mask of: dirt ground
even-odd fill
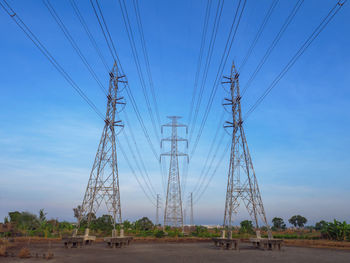
[[[0,257],[0,262],[27,262],[25,263],[46,261],[53,262],[153,262],[158,263],[187,262],[201,263],[208,262],[275,262],[305,262],[310,263],[314,262],[321,263],[326,262],[333,263],[350,262],[350,251],[340,250],[310,248],[292,247],[285,247],[280,251],[266,251],[254,249],[248,244],[242,244],[240,251],[226,250],[220,250],[214,247],[213,243],[133,243],[129,247],[108,249],[104,243],[97,243],[91,246],[82,248],[64,249],[63,244],[57,243],[51,244],[51,251],[54,255],[53,259],[47,260],[42,258],[43,253],[48,254],[48,244],[30,244],[29,248],[32,255],[38,254],[39,258],[34,257],[26,259],[21,259],[17,257]],[[11,252],[17,255],[19,248],[13,248]]]

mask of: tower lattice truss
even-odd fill
[[[123,98],[118,96],[119,91],[118,87],[120,83],[126,83],[123,79],[124,76],[118,76],[117,66],[114,64],[110,77],[107,99],[107,108],[104,127],[88,183],[80,212],[78,226],[83,219],[87,220],[88,228],[94,214],[95,216],[102,203],[104,203],[108,212],[112,219],[114,228],[116,223],[122,223],[120,197],[118,170],[116,144],[116,132],[123,127],[121,120],[116,120],[117,105],[125,103],[121,102]]]
[[[244,131],[241,108],[241,100],[239,82],[239,75],[233,63],[231,70],[231,73],[229,77],[224,77],[223,83],[230,85],[230,98],[225,98],[223,105],[229,110],[232,115],[232,121],[225,121],[224,128],[232,132],[232,137],[227,187],[224,221],[224,227],[232,228],[233,219],[235,214],[237,214],[241,201],[243,202],[257,230],[257,235],[260,235],[258,230],[259,226],[259,217],[263,224],[269,228],[258,184]]]
[[[179,227],[183,228],[183,214],[181,194],[181,188],[179,170],[178,157],[187,157],[188,161],[188,155],[184,153],[178,152],[178,142],[186,142],[186,147],[188,147],[187,139],[182,138],[177,135],[177,130],[180,126],[186,128],[187,133],[187,126],[179,123],[176,121],[181,117],[175,116],[170,116],[171,122],[162,126],[162,134],[163,132],[163,127],[170,127],[172,131],[171,137],[165,138],[161,140],[161,148],[164,141],[169,141],[171,144],[171,148],[170,152],[162,153],[160,159],[162,162],[162,156],[170,156],[170,160],[167,190],[166,200],[164,216],[164,227],[166,226]]]

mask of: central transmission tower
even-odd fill
[[[193,209],[193,194],[191,191],[190,196],[190,226],[193,227],[194,225]]]
[[[120,197],[118,170],[116,144],[116,131],[123,128],[121,121],[116,119],[117,106],[120,104],[126,104],[122,102],[123,97],[119,97],[119,83],[125,83],[124,76],[120,76],[116,65],[115,64],[110,74],[109,88],[107,96],[107,109],[105,119],[105,123],[101,138],[95,158],[79,215],[78,224],[75,235],[76,235],[82,220],[87,221],[87,228],[85,231],[85,236],[89,236],[89,228],[92,218],[96,214],[102,203],[104,203],[111,218],[111,222],[113,226],[112,236],[116,236],[116,224],[123,224],[122,223]],[[121,226],[121,233],[123,231]]]
[[[224,83],[229,84],[230,86],[230,98],[225,98],[223,105],[232,115],[232,121],[228,121],[224,124],[224,128],[232,130],[232,137],[230,159],[228,177],[226,199],[224,218],[224,228],[232,229],[232,223],[234,214],[237,214],[240,203],[240,200],[242,200],[246,208],[256,227],[256,234],[259,239],[261,237],[259,229],[259,217],[268,229],[268,235],[270,239],[272,237],[270,229],[268,225],[264,208],[253,166],[252,160],[249,151],[244,131],[241,108],[241,100],[239,82],[239,75],[233,63],[231,70],[231,73],[229,77],[224,77]]]
[[[181,227],[183,230],[183,215],[181,193],[181,188],[179,171],[178,156],[187,157],[187,161],[189,161],[188,155],[184,153],[178,152],[178,142],[186,142],[186,148],[188,147],[188,143],[187,139],[182,138],[177,135],[177,129],[181,127],[186,129],[186,135],[188,131],[187,125],[181,124],[176,121],[182,117],[174,116],[170,116],[171,122],[162,126],[161,129],[163,135],[163,127],[171,127],[172,132],[171,137],[165,138],[161,140],[161,149],[163,146],[163,141],[171,141],[171,148],[170,152],[162,153],[160,157],[160,161],[162,161],[162,156],[170,156],[169,174],[168,179],[166,200],[164,216],[164,226]]]

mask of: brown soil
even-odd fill
[[[223,263],[230,262],[239,262],[284,263],[291,262],[324,263],[329,262],[346,263],[350,263],[350,251],[346,251],[327,249],[306,248],[296,247],[285,247],[280,251],[266,251],[255,249],[248,243],[243,243],[241,247],[240,251],[226,250],[221,250],[217,248],[211,243],[205,242],[179,243],[158,243],[151,242],[147,243],[133,243],[129,247],[119,248],[109,248],[103,243],[97,243],[91,246],[80,248],[65,249],[62,243],[54,243],[50,250],[54,255],[50,262],[76,262],[80,263],[99,262],[148,262],[157,263],[198,262],[202,263],[217,262]],[[42,255],[48,255],[48,243],[31,243],[29,248],[33,257],[26,259],[20,259],[16,256],[0,257],[0,262],[24,262],[29,263],[47,260]],[[14,255],[18,255],[18,249],[11,248]]]
[[[350,242],[346,242],[322,240],[284,240],[284,244],[287,246],[305,247],[314,248],[326,248],[333,249],[350,250]]]

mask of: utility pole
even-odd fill
[[[160,196],[161,195],[157,194],[157,198],[156,209],[156,226],[159,225],[159,216],[160,202]]]
[[[190,226],[192,227],[194,225],[193,210],[193,194],[191,191],[190,196]]]
[[[89,238],[89,227],[101,204],[105,202],[108,213],[111,217],[111,222],[113,226],[112,237],[117,236],[116,229],[116,224],[123,224],[122,221],[120,199],[118,170],[116,144],[116,129],[121,129],[123,126],[121,120],[116,120],[117,105],[126,103],[121,102],[124,98],[119,96],[119,83],[126,83],[124,76],[120,76],[118,72],[117,65],[115,64],[110,74],[109,86],[107,98],[107,107],[104,127],[101,138],[92,168],[84,197],[79,215],[77,228],[74,234],[76,237],[82,219],[87,220],[87,227],[85,230],[85,239],[93,241],[94,237]],[[123,235],[123,227],[121,226],[121,235]]]
[[[169,176],[168,177],[167,191],[165,208],[164,217],[164,228],[167,226],[177,227],[181,227],[183,230],[183,215],[181,195],[181,188],[179,171],[178,158],[183,156],[187,157],[187,161],[189,161],[188,155],[184,153],[178,152],[178,142],[186,142],[186,148],[188,147],[188,143],[187,139],[182,138],[177,135],[177,129],[181,127],[186,129],[186,133],[189,131],[186,125],[176,122],[182,117],[174,116],[170,116],[167,118],[171,119],[171,122],[161,126],[161,132],[163,135],[163,127],[170,127],[172,131],[171,137],[165,138],[161,140],[161,149],[163,146],[163,142],[167,141],[171,142],[171,148],[170,152],[160,154],[160,161],[162,161],[162,156],[170,156]]]
[[[230,158],[225,209],[224,220],[223,227],[232,230],[233,214],[236,214],[240,203],[241,198],[255,225],[257,238],[261,237],[259,229],[258,216],[262,219],[263,223],[268,229],[268,234],[269,238],[272,238],[271,232],[267,222],[265,212],[253,166],[244,131],[241,108],[241,100],[239,82],[239,75],[233,63],[231,70],[231,73],[229,77],[225,77],[223,83],[230,84],[230,98],[225,98],[224,107],[228,107],[228,109],[232,115],[232,121],[226,121],[223,128],[232,130],[232,137]]]

